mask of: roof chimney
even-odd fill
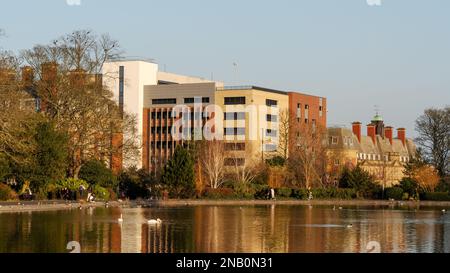
[[[384,132],[385,134],[385,136],[389,141],[392,146],[393,140],[393,127],[389,126],[387,127],[386,127]]]
[[[34,80],[34,71],[32,67],[30,66],[26,66],[22,67],[22,83],[25,88],[30,88],[33,86]]]
[[[398,140],[399,138],[402,142],[403,146],[407,145],[406,144],[406,129],[404,128],[401,128],[397,129]]]
[[[367,134],[372,140],[375,145],[376,143],[376,125],[374,124],[371,124],[367,125]]]
[[[352,123],[352,129],[353,133],[357,138],[359,143],[361,143],[361,124],[362,126],[361,122],[356,122]]]

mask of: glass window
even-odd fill
[[[156,105],[165,104],[176,104],[176,98],[166,98],[162,99],[154,99],[152,100],[152,104]]]
[[[227,105],[245,105],[246,103],[246,98],[244,97],[225,97],[224,100],[224,104]]]
[[[278,103],[276,100],[266,99],[266,106],[271,107],[275,107],[279,104]]]

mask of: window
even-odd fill
[[[210,98],[208,97],[199,98],[201,97],[196,97],[194,98],[184,98],[184,103],[187,104],[200,103],[200,102],[204,103],[208,103],[210,102]]]
[[[340,160],[339,159],[335,159],[334,164],[336,166],[340,166]]]
[[[245,112],[238,112],[234,113],[225,113],[224,118],[226,120],[245,120]]]
[[[224,164],[226,166],[244,166],[245,164],[245,158],[226,158]]]
[[[301,104],[299,104],[301,103],[297,104],[297,119],[300,120],[301,116]]]
[[[268,114],[266,118],[267,122],[278,122],[278,116],[274,115],[272,115]]]
[[[264,149],[265,152],[273,152],[277,151],[277,145],[275,144],[265,144]]]
[[[245,143],[225,143],[225,150],[228,151],[245,151],[245,147],[246,147]]]
[[[271,107],[275,107],[279,104],[278,103],[276,100],[266,99],[266,106]]]
[[[152,104],[156,105],[167,104],[175,104],[177,103],[176,98],[165,98],[163,99],[154,99],[152,100]]]
[[[224,134],[227,135],[231,135],[240,136],[245,135],[245,128],[224,128]]]
[[[225,97],[224,100],[224,104],[227,105],[242,105],[246,104],[246,98],[244,97]]]
[[[309,105],[306,104],[305,106],[305,110],[309,110]]]
[[[335,145],[338,144],[338,137],[334,136],[330,137],[330,140],[331,144]]]
[[[266,136],[271,137],[277,137],[277,130],[269,129],[267,129],[266,132]]]

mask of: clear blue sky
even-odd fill
[[[128,1],[108,0],[81,0],[81,6],[68,5],[66,0],[15,0],[1,2],[0,28],[4,28],[8,36],[0,41],[0,47],[12,50],[28,48],[37,43],[47,43],[52,39],[76,29],[91,29],[98,33],[107,33],[119,40],[127,55],[153,58],[169,71],[210,78],[212,73],[215,79],[224,81],[229,84],[251,84],[286,90],[295,90],[327,97],[329,101],[329,123],[344,125],[356,120],[367,123],[374,114],[374,105],[380,105],[381,111],[387,123],[396,127],[406,127],[411,136],[415,119],[428,107],[441,107],[450,104],[450,0],[382,0],[382,6],[369,6],[365,0],[195,0],[132,0]],[[239,63],[237,74],[233,67],[233,62]]]

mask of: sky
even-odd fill
[[[7,35],[0,40],[0,48],[18,52],[38,44],[44,44],[66,33],[81,29],[89,29],[99,34],[108,33],[119,41],[127,56],[155,59],[160,65],[162,70],[223,81],[228,85],[254,85],[286,91],[295,91],[327,97],[329,106],[328,112],[329,126],[349,126],[354,120],[369,124],[377,105],[387,124],[396,127],[407,127],[409,137],[415,137],[415,121],[426,108],[450,106],[450,1],[445,0],[186,0],[2,0],[0,7],[0,26]]]

